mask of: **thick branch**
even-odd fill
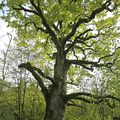
[[[96,97],[90,93],[84,92],[78,92],[76,93],[72,93],[65,96],[66,98],[66,99],[70,100],[75,98],[79,96],[83,96],[92,97]]]
[[[68,63],[82,66],[83,68],[93,71],[93,67],[102,67],[107,65],[101,63],[92,61],[82,60],[68,60]],[[90,66],[90,67],[89,68],[89,66]]]
[[[118,49],[117,47],[113,53],[109,55],[105,55],[105,56],[99,58],[98,61],[94,62],[95,61],[80,60],[67,60],[69,64],[72,64],[79,65],[86,69],[93,71],[93,67],[105,67],[109,68],[114,64],[116,59],[112,59],[114,60],[111,62],[101,63],[101,60],[103,60],[108,57],[112,57],[120,47],[118,47]]]
[[[38,7],[34,2],[34,0],[30,0],[31,4],[33,5],[37,12],[39,17],[41,18],[42,22],[46,29],[49,33],[53,40],[53,41],[57,48],[59,48],[59,44],[57,40],[57,36],[56,35],[49,25],[44,15],[43,14],[41,9],[39,5]]]
[[[38,7],[34,2],[34,0],[30,0],[31,4],[34,6],[35,10],[28,9],[24,7],[21,5],[19,5],[19,8],[13,7],[13,9],[18,10],[23,10],[23,11],[35,14],[41,18],[39,19],[41,19],[43,24],[47,31],[50,35],[51,36],[53,41],[56,46],[57,50],[59,48],[59,44],[58,43],[56,34],[54,32],[49,25],[44,15],[43,14],[39,4],[38,3]]]
[[[41,78],[36,72],[36,71],[35,67],[31,66],[31,64],[29,63],[21,63],[18,67],[20,68],[24,68],[30,72],[31,72],[34,77],[38,82],[38,83],[41,88],[43,94],[46,100],[47,100],[47,99],[49,95],[48,91]],[[43,74],[42,76],[44,76]],[[40,73],[39,72],[39,74],[40,74]],[[42,73],[41,72],[41,74],[42,74]]]
[[[63,39],[63,43],[64,45],[67,41],[68,40],[73,36],[74,36],[75,32],[76,34],[77,29],[81,24],[90,22],[90,21],[94,19],[96,15],[100,13],[105,10],[109,10],[110,11],[109,9],[111,8],[108,9],[108,8],[111,4],[111,0],[107,0],[101,7],[94,10],[89,17],[84,19],[80,18],[78,20],[73,26],[71,32]],[[115,5],[115,7],[116,7],[116,6]]]
[[[109,99],[114,99],[112,100],[120,101],[120,98],[115,97],[111,95],[105,95],[101,96],[90,94],[92,93],[82,92],[79,92],[70,94],[64,96],[65,101],[67,102],[73,100],[71,99],[79,100],[83,101],[87,103],[98,104],[102,102],[108,102]],[[94,100],[90,100],[89,98],[96,99]]]
[[[43,70],[38,69],[40,68],[34,67],[32,68],[37,71],[41,76],[49,80],[53,83],[54,83],[54,81],[52,77],[46,75],[41,71]]]
[[[95,70],[92,68],[97,67],[105,67],[110,69],[113,64],[114,64],[116,59],[114,59],[113,62],[101,63],[100,63],[99,59],[97,62],[84,60],[68,60],[69,65],[70,64],[73,64],[81,66],[86,69],[91,71]]]

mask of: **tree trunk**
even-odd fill
[[[55,93],[54,93],[52,97],[51,95],[51,97],[46,105],[46,111],[44,120],[63,120],[64,118],[65,108],[65,104],[61,96],[60,96]]]
[[[56,54],[56,62],[54,66],[54,78],[55,84],[53,84],[50,90],[50,93],[47,101],[46,102],[46,111],[44,120],[62,120],[64,119],[65,107],[65,102],[63,98],[63,95],[67,94],[66,93],[66,87],[67,89],[66,82],[66,78],[68,67],[66,63],[64,53],[59,52],[59,53]]]

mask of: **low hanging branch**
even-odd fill
[[[52,80],[52,78],[48,76],[44,75],[44,73],[40,69],[37,68],[32,66],[32,67],[30,63],[21,63],[18,67],[20,68],[24,68],[30,72],[31,72],[35,79],[36,79],[40,87],[41,87],[41,90],[46,100],[46,101],[49,95],[49,93],[47,88],[43,82],[41,78],[40,75],[43,77],[49,79],[49,80]],[[38,75],[38,73],[40,74]],[[38,71],[36,72],[36,71]],[[37,73],[37,72],[39,72]]]
[[[98,104],[102,102],[107,102],[107,104],[110,99],[115,100],[120,102],[120,98],[115,97],[111,95],[105,95],[101,96],[92,94],[91,93],[83,92],[76,92],[78,93],[67,94],[69,95],[64,95],[64,98],[65,102],[68,102],[72,100],[80,100],[84,102],[94,104]],[[93,99],[95,100],[90,100]]]
[[[32,64],[29,63],[22,63],[18,66],[19,68],[23,67],[28,70],[28,68],[31,73],[30,69],[36,71],[40,74],[38,75],[40,75],[45,78],[49,80],[53,83],[54,83],[54,79],[51,77],[47,75],[45,75],[43,71],[36,67],[30,65]],[[30,68],[30,67],[31,67],[32,68]]]

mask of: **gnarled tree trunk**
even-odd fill
[[[49,100],[46,104],[46,111],[44,120],[63,120],[65,111],[65,104],[62,98],[63,97],[56,92],[58,91],[53,91],[55,92],[51,94],[53,95],[51,95]]]
[[[64,100],[63,95],[67,94],[66,93],[66,87],[67,89],[66,83],[66,79],[67,71],[69,67],[69,65],[67,65],[64,54],[64,52],[58,52],[56,55],[56,62],[54,66],[54,83],[51,88],[50,91],[50,93],[47,101],[46,102],[46,107],[45,120],[63,120],[65,111],[65,104],[66,104]]]

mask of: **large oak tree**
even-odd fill
[[[68,88],[69,84],[74,85],[77,77],[74,77],[71,81],[69,71],[79,65],[79,69],[86,70],[86,72],[95,70],[93,68],[100,68],[104,67],[110,69],[112,72],[112,66],[114,65],[117,58],[116,52],[119,47],[118,41],[119,35],[119,27],[118,23],[120,8],[119,9],[120,0],[7,0],[3,2],[8,6],[2,9],[6,11],[3,17],[9,24],[12,27],[16,29],[17,35],[16,39],[19,45],[27,46],[31,45],[31,49],[34,48],[35,52],[39,52],[41,57],[36,61],[40,63],[33,62],[32,63],[21,63],[18,68],[24,68],[30,72],[38,82],[46,102],[46,110],[44,120],[63,120],[64,118],[65,109],[67,105],[72,105],[74,100],[80,100],[88,103],[97,104],[103,101],[108,101],[109,99],[113,99],[119,101],[119,99],[111,95],[107,94],[103,96],[95,95],[91,93],[83,92],[68,93]],[[77,70],[77,75],[80,76],[81,72]],[[50,70],[46,73],[46,69]],[[49,82],[49,84],[46,84],[46,81]],[[51,63],[51,65],[48,64]]]

